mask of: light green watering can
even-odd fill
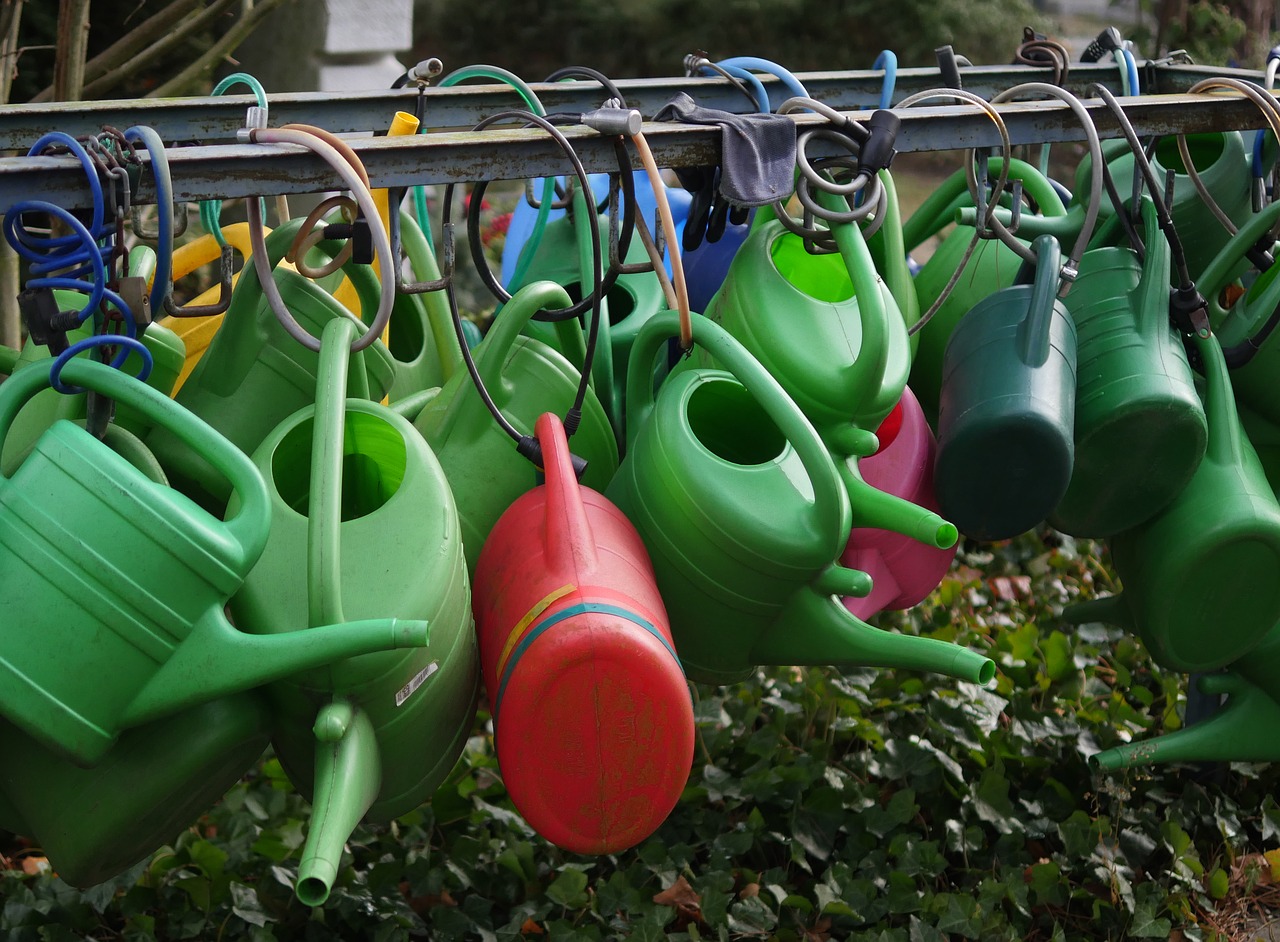
[[[0,713],[49,748],[76,762],[90,764],[103,758],[122,730],[305,669],[358,653],[425,643],[426,624],[392,619],[261,638],[238,631],[225,619],[223,608],[261,552],[271,520],[263,479],[242,452],[170,399],[104,364],[76,359],[62,371],[67,382],[86,387],[137,408],[224,474],[241,499],[241,511],[225,523],[214,519],[177,492],[150,481],[123,458],[70,422],[58,422],[42,435],[31,455],[11,477],[0,481],[0,593],[10,608],[0,636]],[[49,383],[49,371],[34,366],[17,372],[0,386],[0,441],[24,402]]]
[[[281,327],[262,292],[254,265],[244,266],[222,325],[175,399],[208,423],[244,452],[250,453],[283,418],[314,401],[319,355],[298,343]],[[166,430],[158,430],[145,439],[177,487],[204,505],[220,513],[230,495],[224,480],[211,472],[210,466]],[[329,319],[354,317],[334,297],[298,273],[278,268],[273,273],[284,301],[296,320],[317,336]],[[378,401],[389,392],[395,377],[395,361],[379,339],[356,355],[351,369],[349,394]],[[350,263],[343,267],[360,295],[363,312],[376,310],[379,286],[369,267]],[[265,239],[271,266],[275,267],[283,257],[302,221],[293,220],[278,227]],[[333,244],[321,242],[321,251]]]
[[[909,267],[899,199],[891,173],[883,169],[878,175],[884,192],[885,221],[867,241],[876,271],[880,274],[894,299],[905,327],[910,328],[919,320],[921,310],[914,278]],[[910,354],[913,359],[918,346],[918,333],[909,335]]]
[[[693,369],[671,374],[656,396],[641,364],[650,364],[660,347],[680,332],[677,314],[665,311],[644,326],[633,348],[628,393],[629,451],[606,493],[635,525],[649,551],[681,661],[690,677],[719,684],[740,681],[758,664],[891,666],[935,671],[977,682],[989,681],[995,670],[991,660],[951,644],[874,629],[849,614],[837,596],[867,594],[871,587],[867,574],[843,568],[835,561],[847,543],[851,521],[848,495],[821,438],[774,378],[729,334],[704,317],[693,315],[693,339],[733,372]]]
[[[1204,364],[1209,437],[1206,454],[1188,485],[1174,501],[1151,520],[1115,536],[1111,542],[1113,561],[1125,592],[1068,609],[1063,617],[1072,622],[1106,621],[1138,631],[1157,663],[1180,672],[1212,671],[1246,656],[1280,619],[1280,509],[1251,444],[1241,430],[1231,393],[1231,384],[1217,339],[1212,336],[1195,340]]]
[[[515,498],[536,485],[534,466],[518,454],[512,440],[494,421],[467,372],[460,370],[420,412],[414,424],[432,447],[452,487],[461,520],[463,543],[469,571],[473,571],[483,543],[494,524]],[[546,280],[522,287],[506,306],[474,353],[477,369],[496,405],[521,434],[531,434],[538,416],[545,412],[564,414],[573,403],[581,376],[565,358],[541,342],[519,334],[536,310],[561,308],[570,302],[564,288]],[[570,441],[574,453],[588,462],[581,484],[603,491],[618,466],[618,448],[611,424],[595,395],[588,388],[580,426]]]
[[[462,364],[447,302],[441,290],[422,294],[398,294],[389,320],[387,346],[395,365],[395,378],[387,396],[395,404],[431,388],[442,386]],[[441,277],[431,246],[411,214],[401,211],[400,216],[400,234],[403,248],[411,266],[414,280],[420,282],[433,282]]]
[[[272,525],[263,554],[230,604],[234,619],[244,630],[271,637],[293,625],[391,617],[421,620],[431,626],[422,648],[364,654],[271,684],[276,751],[291,780],[314,806],[299,871],[297,894],[308,905],[322,904],[337,873],[343,846],[360,819],[387,820],[406,813],[428,799],[460,756],[473,720],[480,682],[477,650],[457,512],[444,473],[424,440],[408,421],[376,403],[346,397],[349,349],[356,332],[352,321],[334,318],[322,332],[317,403],[290,416],[271,433],[253,456],[269,489]],[[302,635],[321,635],[329,629],[314,627]]]
[[[1023,260],[999,239],[980,240],[954,288],[919,334],[919,340],[910,375],[910,385],[931,423],[936,429],[938,406],[943,380],[943,357],[953,329],[972,307],[994,292],[1013,285]],[[953,220],[960,207],[971,205],[963,169],[950,176],[922,205],[904,227],[904,242],[908,251]],[[921,310],[929,310],[959,267],[974,235],[973,225],[957,225],[923,265],[914,280]],[[1031,165],[1019,160],[1010,160],[1010,179],[1021,180],[1026,192],[1036,201],[1042,219],[1064,217],[1067,211],[1049,181]],[[1020,237],[1037,217],[1023,213]],[[990,173],[998,173],[1002,165],[1000,158],[990,158]]]
[[[1186,486],[1204,454],[1208,434],[1205,417],[1182,342],[1169,321],[1170,246],[1159,227],[1155,206],[1148,196],[1141,203],[1146,259],[1141,261],[1130,248],[1108,247],[1093,249],[1083,254],[1078,276],[1064,302],[1076,326],[1077,347],[1074,462],[1067,491],[1049,519],[1055,528],[1078,537],[1106,537],[1141,524],[1171,502]]]
[[[1204,674],[1197,678],[1199,691],[1208,695],[1228,695],[1228,701],[1209,717],[1195,724],[1165,735],[1108,749],[1091,757],[1091,763],[1108,770],[1160,763],[1185,762],[1268,762],[1280,760],[1280,743],[1275,734],[1280,716],[1280,634],[1274,627],[1264,640],[1222,673]]]

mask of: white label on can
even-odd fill
[[[414,676],[410,681],[397,691],[395,697],[396,707],[400,706],[431,676],[440,669],[438,661],[432,661]]]

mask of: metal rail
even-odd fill
[[[566,171],[562,153],[542,132],[506,126],[483,131],[444,131],[408,137],[352,139],[351,144],[364,162],[374,187],[536,177]],[[338,187],[338,180],[319,159],[297,147],[283,145],[205,144],[169,148],[176,201],[317,192]],[[97,131],[103,123],[165,125],[162,117],[205,122],[205,134],[216,138],[242,126],[248,97],[21,106],[0,110],[0,122],[12,135],[20,126],[12,111],[43,114],[39,134],[51,127]],[[1262,127],[1262,118],[1251,101],[1234,95],[1190,95],[1174,93],[1120,99],[1140,135],[1161,135]],[[88,205],[89,194],[79,163],[70,157],[0,157],[0,212],[22,199],[44,198],[72,209]],[[966,105],[904,109],[896,148],[901,152],[996,146],[1000,142],[993,123],[978,108]],[[290,95],[271,98],[271,124],[299,120],[350,131],[357,101],[367,103],[361,112],[363,127],[414,100],[416,91],[349,96]],[[1014,143],[1078,141],[1085,137],[1070,109],[1058,101],[1013,102],[997,106]],[[666,167],[717,163],[720,135],[718,128],[649,122],[644,129],[658,162]],[[703,104],[745,108],[745,99],[719,79],[654,79],[619,83],[645,108],[679,89],[699,91]],[[451,115],[479,115],[516,106],[518,100],[490,85],[427,90],[429,115],[447,106]],[[880,72],[810,74],[803,77],[813,94],[835,102],[879,95]],[[1048,71],[1029,67],[978,67],[962,70],[966,88],[995,92]],[[1145,64],[1154,78],[1147,87],[1188,87],[1204,77],[1229,74],[1259,79],[1257,72]],[[569,128],[567,133],[590,172],[616,168],[612,142],[585,128]],[[552,110],[580,110],[598,105],[599,89],[592,82],[542,86]],[[1112,116],[1099,100],[1084,101],[1103,137],[1120,136]],[[897,81],[901,93],[937,81],[937,70],[901,70]],[[1115,82],[1116,68],[1073,67],[1072,79],[1100,78],[1110,86]],[[153,202],[156,193],[146,172],[132,196],[136,202]],[[797,124],[821,123],[817,115],[796,115]],[[854,119],[870,117],[867,111],[854,108]]]

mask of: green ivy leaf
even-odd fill
[[[588,878],[586,874],[577,869],[568,869],[561,872],[557,878],[548,886],[545,892],[546,896],[563,907],[570,909],[577,909],[587,904],[587,895],[585,891],[588,884]]]

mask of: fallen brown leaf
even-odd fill
[[[759,896],[759,883],[750,883],[745,885],[738,895],[740,899],[745,899]]]
[[[679,876],[672,885],[653,896],[652,901],[657,904],[674,907],[679,916],[689,919],[701,921],[701,897],[692,887],[683,876]]]
[[[31,855],[22,858],[22,868],[25,873],[30,876],[34,876],[51,869],[47,857]]]
[[[530,917],[523,922],[520,930],[522,935],[544,935],[546,931],[535,921]]]

